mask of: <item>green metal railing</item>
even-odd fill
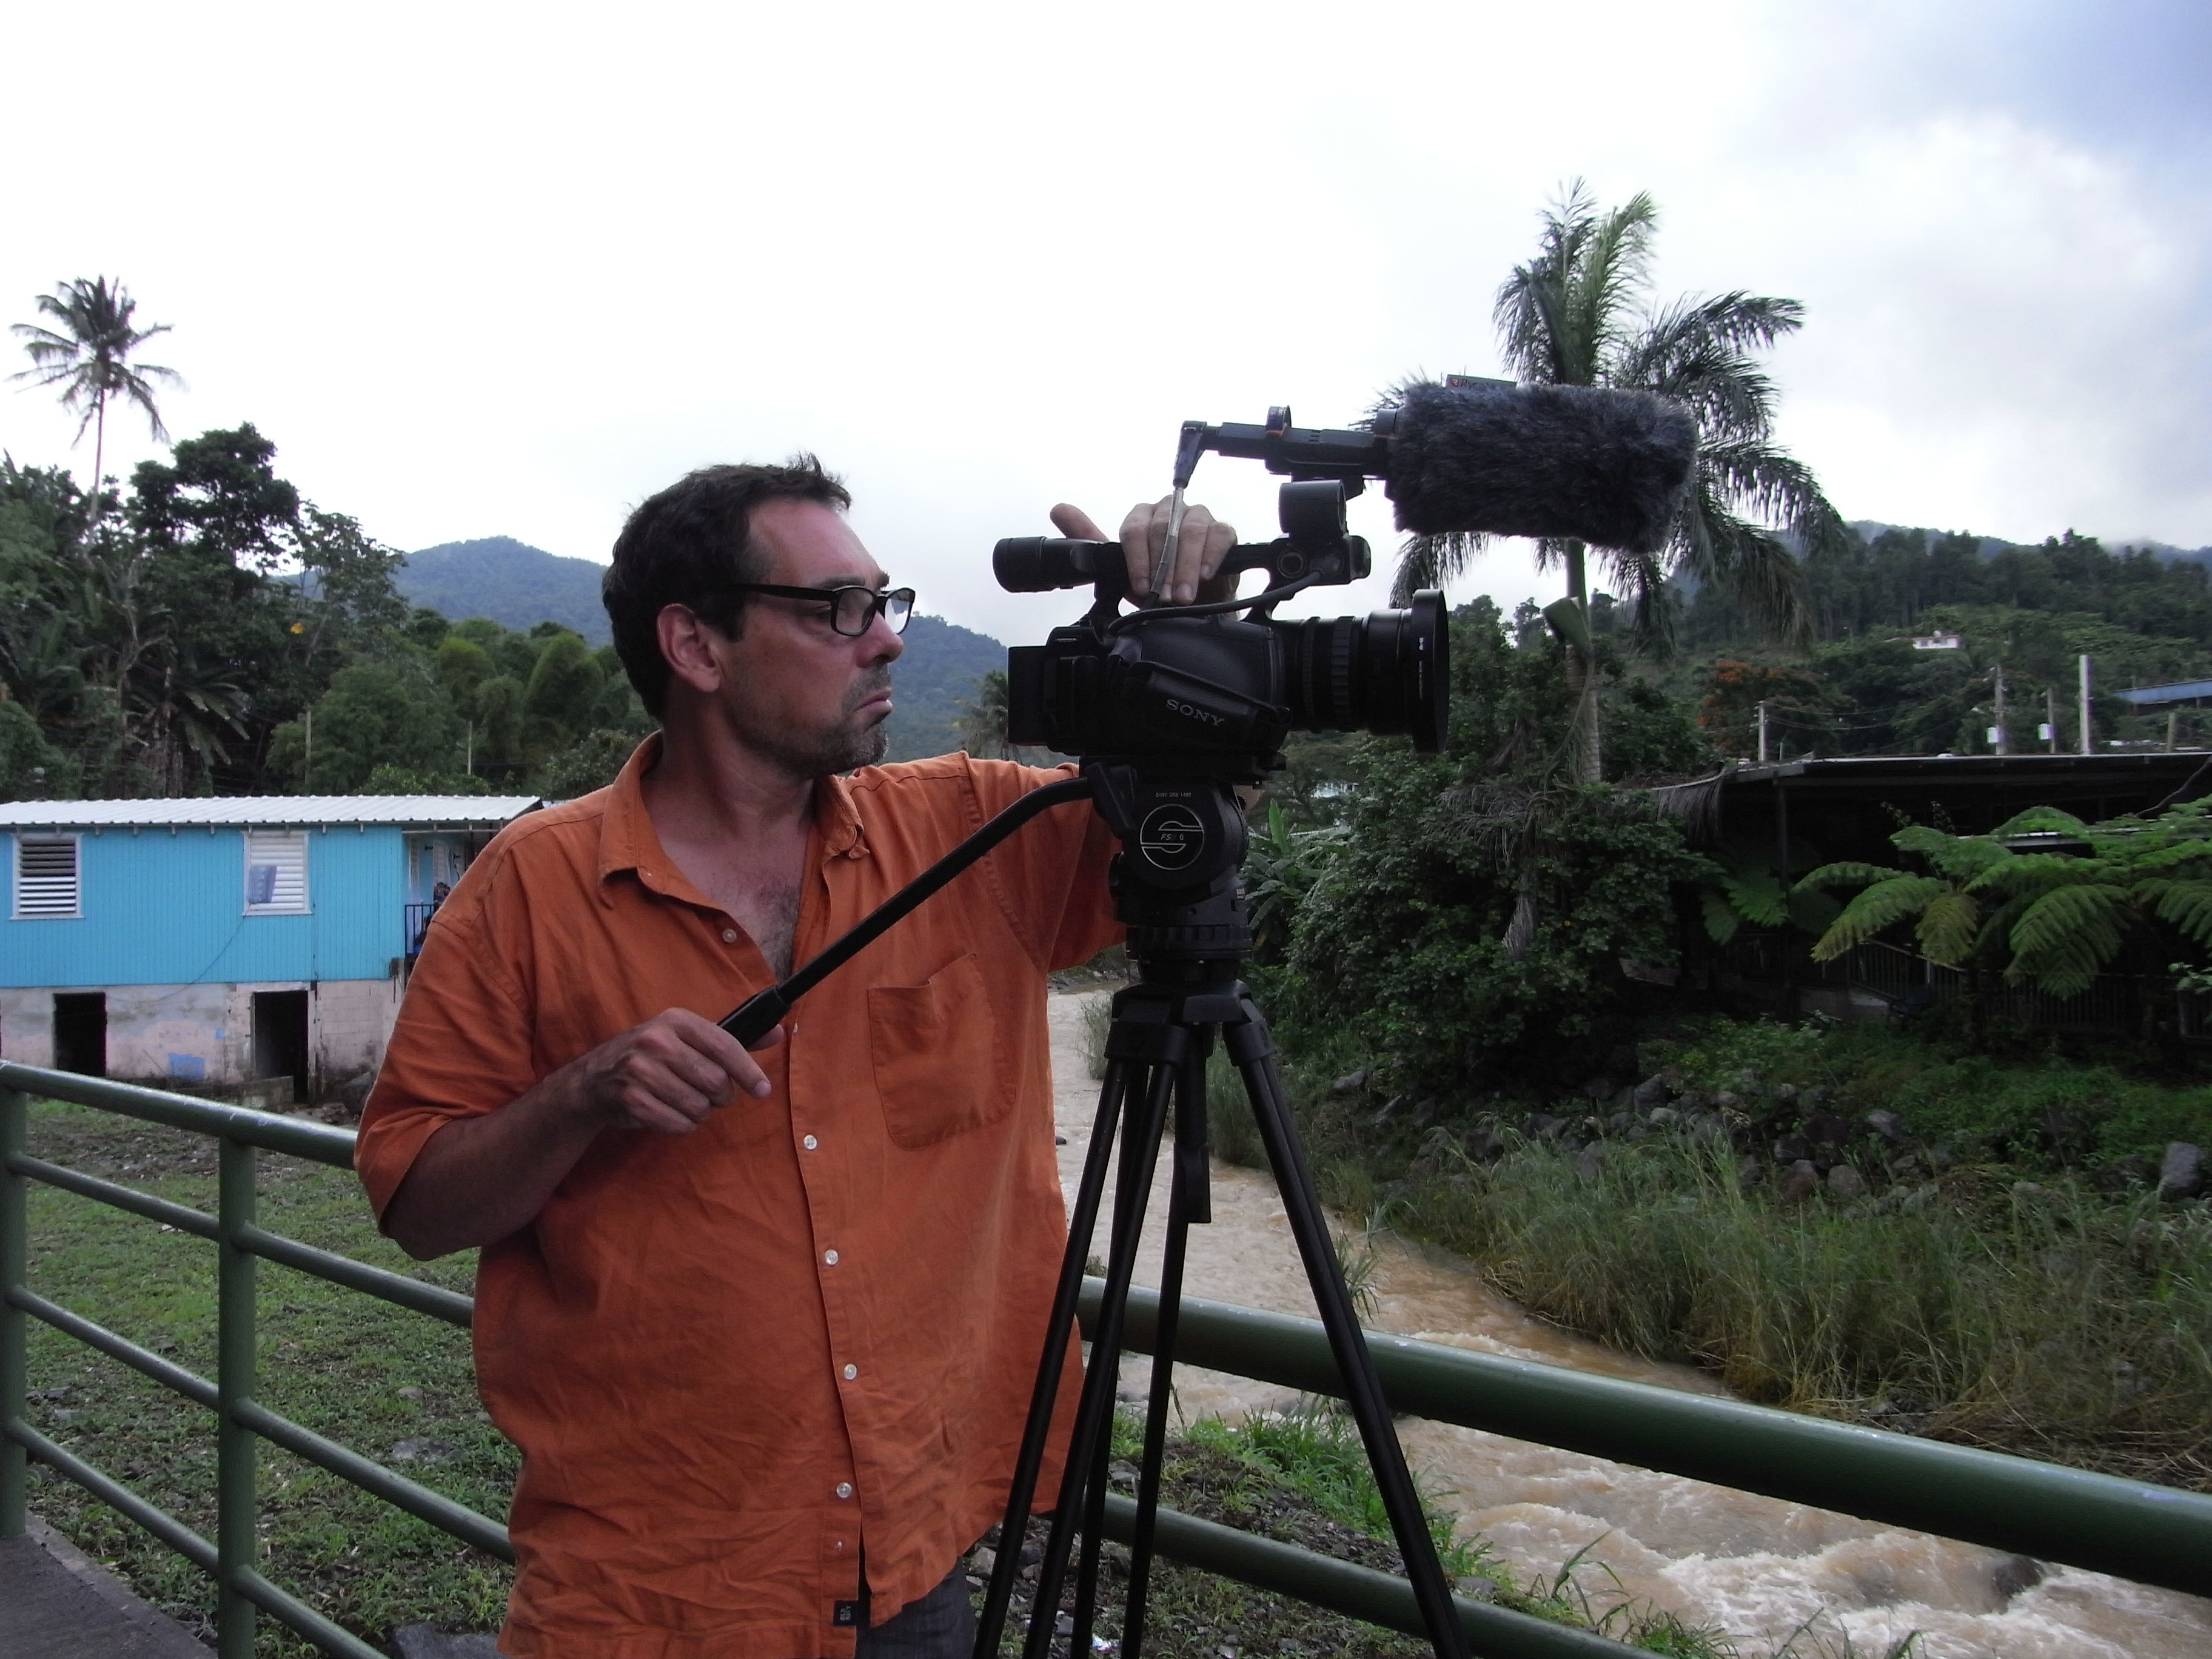
[[[374,1659],[375,1650],[262,1577],[256,1568],[255,1459],[264,1437],[482,1550],[511,1561],[507,1535],[499,1524],[262,1407],[255,1401],[255,1273],[263,1258],[466,1328],[471,1298],[265,1231],[255,1220],[255,1157],[261,1149],[349,1168],[352,1132],[156,1091],[0,1062],[0,1537],[25,1530],[27,1455],[34,1455],[137,1522],[216,1577],[221,1659],[246,1659],[259,1610],[346,1659]],[[1695,1395],[1370,1332],[1377,1370],[1394,1409],[2197,1595],[2212,1594],[2212,1497]],[[27,1183],[35,1179],[214,1241],[219,1249],[218,1377],[211,1382],[34,1293],[27,1285]],[[34,1316],[216,1412],[218,1437],[217,1534],[212,1543],[29,1425],[25,1415],[27,1318]],[[27,1095],[59,1098],[219,1138],[219,1203],[214,1217],[27,1155]],[[1414,1635],[1423,1631],[1405,1580],[1172,1512],[1161,1512],[1158,1547],[1186,1564]],[[1178,1329],[1177,1360],[1324,1395],[1342,1389],[1318,1323],[1186,1297]],[[1601,1637],[1462,1598],[1455,1604],[1473,1650],[1492,1659],[1624,1659],[1632,1650]],[[1155,1331],[1157,1298],[1139,1289],[1130,1298],[1127,1346],[1146,1352]],[[1106,1534],[1127,1541],[1134,1506],[1117,1497],[1107,1504]],[[1091,1279],[1082,1313],[1088,1324],[1101,1286]]]
[[[207,1571],[216,1582],[219,1659],[251,1659],[258,1613],[264,1611],[326,1651],[349,1659],[383,1659],[379,1651],[264,1577],[258,1570],[257,1444],[263,1437],[475,1547],[511,1562],[514,1556],[503,1526],[259,1404],[256,1399],[258,1262],[264,1258],[466,1328],[471,1321],[471,1298],[264,1231],[258,1224],[256,1162],[264,1149],[349,1170],[355,1135],[349,1130],[117,1083],[0,1061],[0,1537],[21,1536],[27,1528],[27,1457],[35,1455]],[[28,1286],[27,1184],[34,1179],[211,1241],[217,1246],[217,1369],[212,1382],[39,1295]],[[216,1413],[216,1522],[212,1541],[39,1431],[27,1420],[27,1318],[35,1317]],[[35,1093],[218,1138],[218,1206],[212,1215],[27,1155],[28,1094]]]

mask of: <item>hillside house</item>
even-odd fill
[[[0,803],[0,832],[9,838],[9,907],[0,929],[0,1054],[24,1063],[191,1088],[289,1079],[291,1097],[310,1100],[379,1063],[428,915],[499,827],[538,804],[532,797],[356,796]]]

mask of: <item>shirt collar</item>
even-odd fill
[[[659,761],[662,745],[661,734],[656,731],[640,743],[614,781],[602,822],[598,871],[601,902],[612,902],[607,879],[620,873],[634,873],[648,889],[703,908],[714,908],[665,855],[642,798],[642,779]],[[867,854],[863,827],[848,781],[834,774],[817,779],[812,840],[822,862],[839,856],[857,860]]]

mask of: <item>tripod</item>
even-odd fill
[[[1464,1659],[1465,1640],[1284,1098],[1267,1024],[1237,973],[1251,946],[1237,872],[1245,848],[1243,817],[1228,785],[1213,780],[1147,780],[1127,764],[1085,767],[1096,781],[1094,803],[1123,843],[1112,887],[1139,980],[1116,994],[1105,1050],[1107,1066],[979,1631],[975,1659],[996,1659],[1066,1351],[1118,1127],[1121,1153],[1104,1289],[1060,1486],[1032,1600],[1024,1659],[1049,1659],[1076,1532],[1080,1532],[1068,1655],[1088,1655],[1095,1623],[1112,1422],[1128,1295],[1158,1158],[1171,1118],[1173,1139],[1167,1231],[1121,1645],[1121,1659],[1139,1659],[1188,1228],[1209,1221],[1206,1069],[1216,1034],[1239,1073],[1377,1485],[1437,1659]]]
[[[1027,821],[1055,804],[1087,796],[1123,846],[1109,879],[1139,979],[1115,996],[1102,1089],[980,1626],[975,1659],[995,1659],[1006,1621],[1116,1135],[1121,1151],[1105,1290],[1035,1595],[1024,1659],[1049,1659],[1078,1531],[1071,1659],[1088,1655],[1095,1619],[1112,1418],[1128,1294],[1158,1154],[1171,1117],[1175,1131],[1168,1231],[1125,1610],[1121,1659],[1139,1657],[1188,1228],[1210,1219],[1205,1068],[1217,1033],[1241,1076],[1381,1496],[1437,1659],[1467,1659],[1466,1643],[1283,1096],[1268,1027],[1238,973],[1252,946],[1237,874],[1247,847],[1243,815],[1229,783],[1213,776],[1157,775],[1136,762],[1085,760],[1082,775],[1035,789],[995,816],[784,981],[757,994],[720,1023],[748,1047],[765,1035],[804,994]]]

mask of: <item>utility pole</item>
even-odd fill
[[[1760,765],[1767,764],[1769,757],[1769,705],[1767,700],[1760,699],[1757,705],[1757,761]]]
[[[2010,749],[2006,723],[2006,685],[2003,668],[2001,664],[1994,668],[1995,692],[1994,714],[1996,720],[1990,733],[1994,753],[2001,756],[2010,754]]]
[[[466,722],[466,734],[465,741],[465,775],[473,776],[473,720]]]
[[[2169,708],[2165,747],[2166,752],[2173,752],[2177,745],[2179,712],[2178,707]]]
[[[312,708],[303,711],[304,739],[304,755],[301,782],[303,787],[312,788],[313,728]]]
[[[2091,659],[2087,653],[2079,656],[2079,708],[2080,753],[2086,756],[2094,753],[2092,728]]]
[[[2055,688],[2045,685],[2046,716],[2043,735],[2046,740],[2049,752],[2054,754],[2058,753],[2058,730],[2055,703]]]

